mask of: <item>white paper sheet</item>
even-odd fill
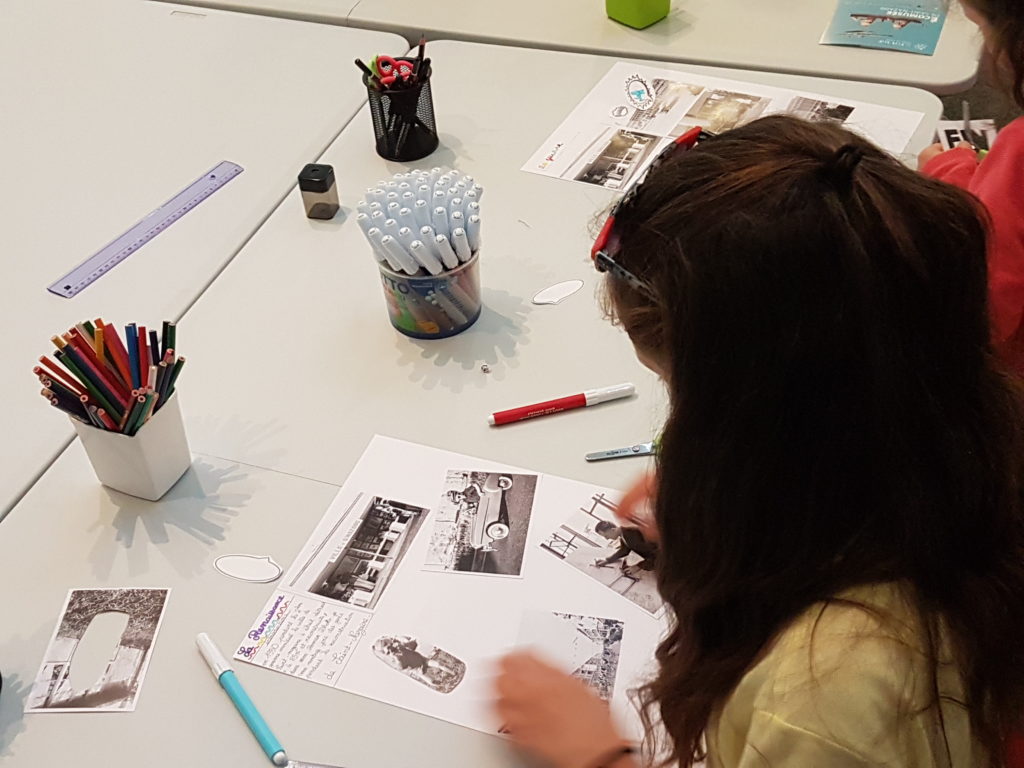
[[[969,138],[963,135],[963,121],[944,121],[939,122],[937,128],[937,138],[945,150],[955,147],[959,142],[966,142],[970,143]],[[989,119],[970,120],[970,127],[982,140],[979,149],[990,150],[997,136],[997,129],[993,120]]]
[[[678,70],[656,68],[620,62],[615,65],[522,167],[524,171],[623,191],[669,141],[697,125],[716,134],[766,115],[786,112],[815,122],[834,122],[863,135],[896,156],[903,153],[923,118],[922,113],[753,83],[714,78]]]
[[[311,586],[323,587],[322,576],[350,546],[370,507],[383,501],[405,510],[436,509],[448,486],[452,468],[518,476],[537,474],[478,459],[378,436],[373,439],[320,523],[243,639],[235,658],[485,732],[497,733],[501,725],[491,712],[493,662],[516,645],[523,632],[524,614],[540,612],[599,618],[607,629],[621,623],[622,640],[616,642],[615,680],[601,683],[613,691],[611,707],[629,733],[641,735],[639,721],[628,699],[629,691],[652,674],[653,653],[664,624],[640,607],[540,549],[546,535],[557,528],[571,511],[588,504],[595,492],[618,497],[607,489],[552,476],[538,475],[520,578],[496,578],[485,574],[432,572],[424,569],[430,546],[433,514],[420,516],[417,529],[403,528],[399,561],[378,571],[388,576],[379,596],[365,582],[362,597],[353,603],[346,584],[312,594]],[[564,651],[573,659],[582,652],[575,646]],[[384,554],[395,552],[399,544],[393,544]]]

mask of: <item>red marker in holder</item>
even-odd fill
[[[585,391],[581,393],[559,398],[552,400],[493,413],[489,418],[489,422],[493,427],[578,408],[586,407],[635,395],[635,387],[631,382],[617,385]]]

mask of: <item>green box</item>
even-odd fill
[[[606,11],[609,18],[634,28],[643,29],[659,21],[667,16],[670,10],[671,0],[606,0]]]

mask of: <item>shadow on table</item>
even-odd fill
[[[120,552],[126,555],[131,576],[149,571],[150,550],[161,554],[180,575],[188,577],[203,571],[215,544],[225,538],[226,530],[240,509],[247,504],[254,490],[250,476],[237,464],[225,462],[216,464],[202,458],[195,458],[191,467],[159,502],[150,502],[108,489],[96,522],[90,530],[100,532],[90,556],[94,574],[101,580],[107,579]],[[172,535],[175,530],[186,535]]]
[[[528,304],[524,299],[504,291],[484,288],[482,292],[483,306],[480,317],[472,327],[457,336],[439,340],[419,340],[399,336],[395,344],[399,352],[398,365],[413,368],[408,378],[429,390],[440,386],[458,393],[469,386],[481,388],[487,385],[488,379],[499,381],[504,379],[508,369],[518,367],[516,352],[519,345],[528,343],[529,328],[525,322],[528,312]],[[481,371],[482,364],[489,366],[489,372]]]
[[[3,683],[0,692],[0,758],[14,756],[12,746],[16,738],[25,728],[24,720],[25,715],[24,711],[37,667],[26,668],[25,664],[33,664],[37,666],[42,659],[52,627],[41,626],[32,636],[16,636],[9,633],[0,645],[0,671],[3,675]],[[20,661],[22,666],[16,670],[12,666]]]
[[[668,16],[662,20],[642,30],[634,29],[626,25],[620,24],[621,29],[653,49],[656,49],[671,45],[685,32],[692,30],[696,17],[679,7],[673,7]],[[609,19],[609,23],[614,24],[618,23]]]
[[[30,689],[30,683],[22,678],[17,674],[4,674],[3,688],[0,692],[0,757],[7,757],[12,755],[11,746],[16,736],[24,730],[24,709]]]
[[[229,456],[254,466],[268,468],[277,466],[285,452],[281,445],[280,437],[286,426],[279,421],[267,420],[261,422],[241,418],[233,414],[225,419],[213,414],[202,414],[188,422],[189,434],[197,437],[193,444],[203,445],[203,452],[219,456]]]

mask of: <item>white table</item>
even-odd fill
[[[73,433],[66,420],[44,402],[30,373],[38,357],[52,349],[48,339],[76,322],[101,316],[120,325],[133,321],[150,326],[179,316],[216,276],[291,188],[302,165],[316,159],[366,99],[351,58],[405,44],[393,35],[130,0],[93,0],[83,3],[48,0],[11,0],[0,5],[0,70],[6,73],[0,80],[0,164],[6,180],[0,192],[3,220],[0,235],[3,295],[0,305],[0,391],[4,396],[4,429],[0,441],[0,518],[67,443]],[[47,286],[224,159],[241,164],[245,172],[72,300],[47,293]]]
[[[518,0],[510,2],[450,0],[186,0],[190,3],[397,32],[414,44],[424,32],[431,39],[452,39],[650,59],[917,86],[942,95],[966,90],[977,76],[980,37],[974,25],[965,19],[957,3],[953,4],[937,50],[933,56],[822,45],[817,43],[835,11],[836,0],[780,0],[756,3],[750,0],[674,0],[669,17],[644,30],[636,30],[606,18],[603,0]]]
[[[198,468],[160,504],[143,504],[97,487],[80,444],[76,441],[15,508],[0,531],[0,583],[34,585],[5,597],[5,608],[19,620],[14,640],[0,640],[0,664],[17,678],[21,697],[39,664],[66,587],[139,585],[170,586],[175,590],[139,708],[134,715],[20,715],[16,704],[0,703],[0,753],[6,768],[67,764],[74,756],[84,768],[100,768],[99,752],[112,751],[119,764],[177,768],[187,747],[196,768],[263,764],[264,758],[190,646],[192,634],[205,628],[225,643],[245,629],[269,591],[230,583],[210,568],[213,557],[226,552],[270,553],[286,566],[327,507],[330,484],[341,484],[374,432],[619,488],[645,466],[639,459],[587,465],[583,453],[649,439],[663,412],[662,392],[654,377],[637,364],[625,336],[603,320],[591,296],[598,280],[589,259],[589,221],[612,197],[604,190],[523,173],[517,169],[568,111],[611,66],[612,59],[440,41],[432,52],[439,73],[470,59],[498,74],[493,88],[468,91],[440,77],[434,90],[443,147],[416,166],[456,165],[485,184],[484,314],[472,329],[447,341],[413,342],[390,329],[373,261],[355,223],[342,216],[328,223],[306,220],[298,193],[289,196],[181,321],[178,341],[189,362],[179,388],[192,448],[202,454]],[[294,757],[360,768],[388,768],[513,765],[513,755],[497,739],[251,666],[238,665],[241,677]],[[341,193],[348,216],[366,186],[401,168],[375,157],[368,116],[361,113],[321,158],[341,170]],[[490,411],[627,379],[639,385],[637,398],[498,428],[486,426]],[[752,79],[921,110],[927,116],[910,149],[927,145],[941,108],[935,96],[915,90],[760,74]],[[557,306],[532,306],[529,297],[551,283],[577,277],[587,281],[584,290]],[[556,67],[566,74],[564,92],[533,88],[533,71]],[[228,349],[256,354],[265,354],[264,374],[248,376]],[[499,123],[490,118],[528,100],[529,118]],[[251,465],[225,473],[225,462]],[[244,505],[226,524],[216,521]]]

